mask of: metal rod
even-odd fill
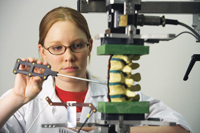
[[[81,80],[85,81],[90,82],[101,84],[108,85],[106,83],[102,81],[98,81],[87,79],[82,78],[78,77],[71,76],[67,75],[59,74],[59,73],[56,75],[61,76],[62,76],[75,79]]]

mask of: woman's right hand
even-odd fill
[[[30,77],[26,75],[18,73],[16,76],[14,87],[14,90],[13,90],[16,97],[20,98],[22,102],[22,104],[24,104],[30,101],[36,97],[42,89],[42,85],[44,80],[40,77],[38,76],[34,76]],[[21,59],[22,61],[35,62],[39,64],[47,65],[49,63],[44,63],[40,61],[36,61],[33,57],[29,57],[28,60],[24,58]],[[22,70],[29,71],[30,67],[29,66],[21,65],[19,66],[19,70]],[[34,70],[35,73],[40,73],[40,74],[44,73],[44,69],[41,69],[36,67]]]

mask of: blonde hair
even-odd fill
[[[44,41],[47,34],[47,33],[53,24],[58,21],[70,21],[72,22],[80,29],[86,34],[88,40],[91,39],[91,36],[87,22],[83,15],[77,11],[71,8],[67,7],[58,7],[48,12],[43,18],[40,24],[39,29],[39,42],[37,42],[43,46],[44,46]]]

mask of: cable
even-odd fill
[[[183,23],[178,21],[178,20],[169,19],[165,19],[165,17],[164,16],[160,17],[154,16],[150,16],[138,15],[137,22],[137,24],[141,26],[146,25],[162,25],[163,27],[167,24],[176,25],[180,25],[188,29],[196,36],[198,41],[200,41],[200,35],[192,28],[186,24]]]
[[[187,33],[191,35],[197,39],[198,41],[198,37],[196,36],[192,33],[188,31],[183,31],[185,32],[182,32],[177,35],[176,36],[175,38],[181,35],[182,34]]]
[[[36,121],[39,117],[49,104],[47,103],[45,106],[40,112],[34,120],[26,132],[27,133],[28,133],[35,123]],[[54,87],[54,91],[52,95],[51,100],[54,96],[55,94],[55,79],[53,77]]]
[[[27,133],[28,133],[35,123],[35,122],[46,108],[48,105],[47,103],[46,105],[37,116],[32,123],[26,132]]]
[[[188,31],[184,31],[180,33],[173,38],[168,40],[172,40],[185,33],[187,33],[191,35],[197,39],[198,41],[198,37],[196,36],[192,33]]]
[[[93,111],[91,109],[84,123],[82,124],[77,133],[81,133],[80,132],[82,128],[86,123],[93,113]]]
[[[183,23],[178,21],[178,20],[169,19],[165,19],[165,24],[179,25],[180,25],[190,30],[196,37],[199,42],[200,40],[200,35],[192,28],[186,24]]]
[[[191,31],[196,35],[196,38],[197,36],[199,41],[200,39],[200,35],[193,29],[189,26],[181,22],[179,22],[179,25],[183,26],[187,28]]]

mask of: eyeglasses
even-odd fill
[[[62,54],[67,50],[65,49],[70,48],[71,51],[77,53],[79,53],[85,51],[89,45],[90,44],[84,43],[76,43],[78,44],[73,44],[69,46],[65,46],[61,45],[51,46],[49,48],[45,48],[43,45],[44,49],[48,50],[51,54],[56,55],[60,55]]]

